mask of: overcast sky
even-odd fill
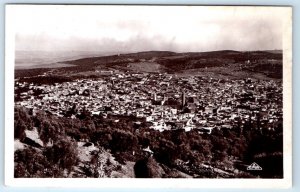
[[[15,15],[13,19],[16,32],[16,40],[15,42],[16,50],[39,51],[88,51],[111,52],[131,52],[153,50],[164,50],[180,52],[192,51],[231,50],[259,50],[282,49],[282,18],[285,13],[283,8],[259,7],[195,7],[187,6],[183,7],[149,6],[58,6],[50,5],[46,6],[14,6]]]

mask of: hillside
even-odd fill
[[[57,74],[65,76],[74,75],[81,75],[85,72],[93,72],[96,70],[108,70],[131,71],[136,72],[183,73],[196,72],[204,74],[207,73],[218,76],[220,73],[215,71],[222,71],[222,75],[228,78],[242,77],[265,78],[269,78],[282,79],[282,51],[278,50],[270,51],[256,51],[242,52],[230,50],[221,50],[223,51],[199,52],[194,52],[178,53],[166,51],[153,51],[133,53],[96,57],[88,57],[79,59],[64,61],[63,66],[58,69],[59,73],[55,72]],[[16,77],[33,76],[52,70],[50,66],[49,69],[33,69],[16,70]],[[89,75],[97,76],[97,74],[90,73]],[[65,67],[66,63],[70,66]]]
[[[16,70],[15,91],[14,135],[15,139],[15,177],[88,177],[187,178],[256,178],[279,178],[283,177],[282,97],[282,54],[266,51],[244,52],[225,50],[216,52],[186,53],[162,52],[155,51],[86,58],[67,61],[73,66],[60,68],[45,68],[25,70]],[[264,168],[260,171],[247,169],[254,162]]]
[[[119,121],[115,121],[117,117],[112,115],[105,119],[100,116],[86,117],[82,119],[75,119],[53,116],[41,110],[34,114],[24,107],[15,107],[15,123],[14,127],[15,147],[14,161],[15,165],[14,176],[24,178],[34,177],[49,178],[54,177],[58,178],[67,177],[94,178],[107,177],[130,178],[134,177],[143,178],[243,178],[253,178],[257,177],[268,178],[282,178],[282,169],[278,168],[282,165],[282,128],[274,131],[252,129],[248,128],[241,132],[241,128],[223,129],[214,129],[211,134],[199,134],[196,129],[188,132],[182,130],[166,130],[162,132],[151,129],[144,120],[138,126],[136,118],[123,116]],[[260,172],[245,170],[245,166],[254,161],[265,168]],[[154,154],[149,156],[149,151]]]

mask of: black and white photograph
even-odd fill
[[[161,181],[209,181],[217,183],[247,181],[249,185],[264,180],[270,184],[288,186],[291,181],[291,130],[291,43],[292,7],[268,6],[183,6],[135,5],[6,5],[6,80],[9,85],[6,90],[6,145],[6,174],[13,179],[46,178],[50,179],[83,178],[89,179],[148,178]]]

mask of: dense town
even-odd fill
[[[21,98],[16,101],[16,105],[20,105],[33,110],[33,111],[42,110],[55,115],[76,118],[86,110],[92,115],[99,115],[105,118],[110,115],[123,116],[134,116],[143,119],[151,124],[150,128],[161,131],[168,130],[184,129],[186,132],[196,128],[200,133],[211,133],[212,129],[219,128],[229,129],[238,126],[241,128],[250,123],[259,129],[263,129],[274,130],[282,120],[282,81],[278,80],[260,80],[247,78],[239,80],[231,79],[220,79],[196,76],[183,77],[175,74],[159,73],[140,73],[105,71],[110,74],[103,76],[97,79],[78,79],[72,82],[56,83],[53,85],[39,85],[25,82],[15,81],[15,97]],[[29,91],[17,91],[27,87]]]

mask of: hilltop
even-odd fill
[[[118,54],[106,56],[95,56],[63,61],[63,64],[70,66],[68,67],[62,66],[57,74],[65,76],[76,76],[80,75],[91,76],[98,76],[99,74],[93,72],[98,71],[116,70],[123,71],[161,73],[170,73],[192,75],[203,75],[211,74],[209,75],[230,78],[242,78],[246,77],[259,78],[269,78],[282,79],[282,51],[278,50],[254,51],[248,51],[220,50],[222,51],[198,52],[189,52],[179,53],[167,51],[151,51],[123,54]],[[51,70],[51,66],[47,69],[32,69],[16,70],[16,77],[32,76],[44,73]]]

